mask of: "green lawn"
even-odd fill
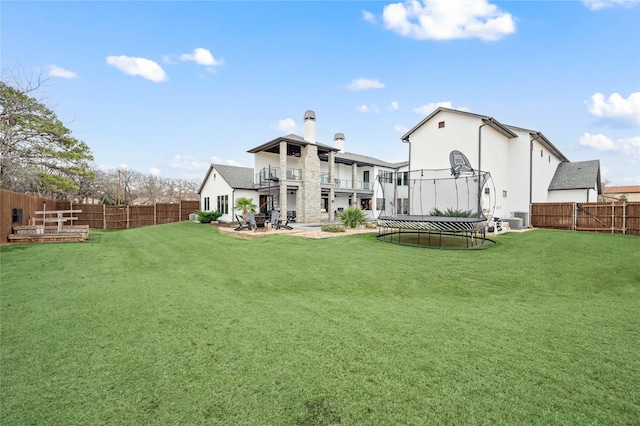
[[[420,249],[381,242],[369,234],[314,241],[280,234],[248,241],[218,234],[216,227],[189,222],[113,232],[92,230],[86,243],[19,245],[1,248],[0,341],[0,423],[4,425],[144,424],[307,425],[348,424],[638,424],[640,417],[640,237],[542,230],[498,236],[496,246],[479,252]]]

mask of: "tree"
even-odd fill
[[[242,210],[243,214],[243,219],[247,219],[247,212],[255,212],[257,207],[253,202],[252,198],[242,197],[238,198],[234,207],[234,210]]]
[[[60,121],[52,110],[30,95],[38,88],[40,83],[22,90],[0,81],[0,185],[3,189],[54,197],[63,197],[80,189],[80,180],[91,179],[95,176],[90,166],[93,157],[88,146],[83,142],[73,137],[70,130]]]

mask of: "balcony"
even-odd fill
[[[334,179],[333,186],[334,188],[345,189],[350,189],[364,191],[373,191],[373,183],[369,182],[359,181],[355,181],[344,179]],[[329,173],[321,173],[320,178],[320,183],[326,185],[330,185]]]
[[[254,184],[258,186],[258,187],[275,186],[280,179],[280,172],[278,168],[273,168],[265,167],[255,174]],[[286,180],[297,181],[302,181],[302,176],[301,169],[288,168],[286,171]]]

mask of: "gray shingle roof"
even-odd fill
[[[549,191],[556,190],[585,189],[597,187],[598,193],[601,193],[600,171],[599,160],[589,160],[591,161],[573,162],[564,162],[559,164],[553,177],[548,189]]]
[[[234,189],[254,189],[254,172],[253,168],[234,166],[216,164],[212,164],[209,169],[197,194],[201,194],[203,186],[207,181],[211,172],[215,169],[222,178]]]
[[[216,164],[212,166],[218,171],[220,176],[224,178],[231,187],[235,189],[254,189],[254,170],[251,168]]]

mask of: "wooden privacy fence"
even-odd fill
[[[149,206],[108,206],[100,204],[84,204],[48,199],[36,196],[17,193],[5,190],[0,190],[0,244],[6,244],[14,226],[29,225],[37,215],[35,211],[52,210],[80,210],[82,211],[73,215],[77,220],[70,221],[69,225],[87,225],[91,228],[104,229],[123,229],[169,223],[188,220],[190,215],[199,209],[199,200],[182,200],[178,203],[159,203]]]
[[[535,227],[597,232],[616,233],[640,236],[640,202],[616,203],[581,203],[569,202],[567,203],[533,203],[531,207],[531,225]]]
[[[124,229],[170,223],[189,220],[189,215],[199,209],[199,201],[187,200],[182,200],[178,203],[157,203],[153,205],[122,205],[118,206],[96,205],[79,204],[66,201],[60,202],[64,208],[72,209],[81,209],[82,213],[76,214],[78,220],[73,224],[87,225],[91,228],[108,229]]]

